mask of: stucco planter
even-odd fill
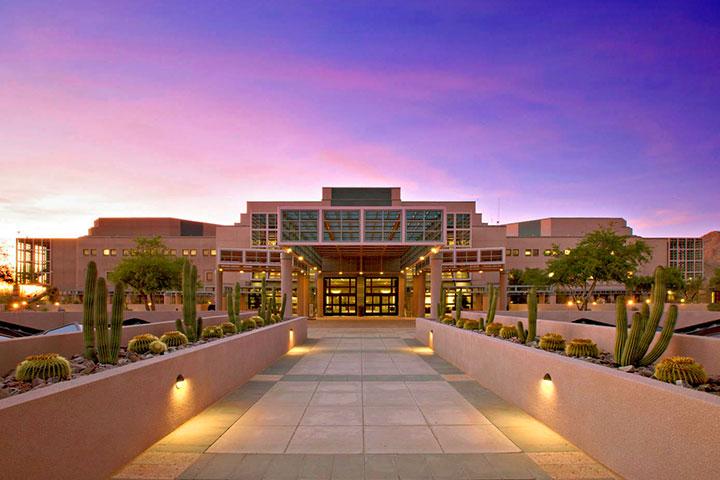
[[[152,444],[271,364],[293,346],[304,342],[307,334],[306,317],[300,317],[256,330],[239,334],[122,367],[60,383],[9,398],[0,401],[0,476],[5,479],[93,479],[106,478]],[[175,388],[177,375],[182,375],[185,380],[183,388]]]
[[[627,479],[714,479],[720,476],[720,397],[547,352],[424,319],[416,319],[416,339],[433,347],[435,353],[452,363],[499,396],[516,405],[543,422],[608,467]],[[542,380],[546,373],[550,374],[552,382]]]

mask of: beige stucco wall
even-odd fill
[[[277,324],[104,372],[53,385],[24,394],[0,400],[1,447],[0,471],[4,480],[54,479],[93,480],[108,477],[151,445],[268,366],[291,348],[289,330],[293,328],[294,344],[299,345],[305,341],[307,333],[306,318],[299,318]],[[175,389],[175,383],[178,373],[185,377],[185,388]]]
[[[692,390],[516,344],[423,319],[416,319],[416,339],[428,345],[429,331],[433,329],[433,347],[436,354],[452,363],[502,398],[518,406],[544,423],[596,459],[625,478],[641,480],[715,479],[720,468],[720,458],[716,455],[720,448],[720,397]],[[546,372],[552,376],[552,382],[542,381]]]

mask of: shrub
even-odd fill
[[[145,353],[149,351],[149,347],[152,342],[159,340],[156,336],[148,333],[144,334],[141,334],[134,337],[128,342],[128,351],[136,353],[141,354]]]
[[[540,338],[539,345],[541,349],[549,351],[562,350],[565,348],[565,344],[564,339],[560,334],[554,333],[547,333]]]
[[[490,322],[492,323],[487,324],[485,330],[487,335],[494,336],[495,336],[499,335],[502,328],[504,327],[503,324],[495,322]]]
[[[463,329],[468,330],[478,330],[479,328],[479,322],[475,320],[469,319],[465,321],[463,325]]]
[[[454,325],[454,319],[453,319],[450,317],[445,317],[440,321],[444,324],[449,325]]]
[[[188,340],[187,336],[182,333],[178,331],[170,331],[164,333],[159,339],[168,346],[176,347],[187,344]]]
[[[568,356],[577,357],[590,357],[597,358],[599,355],[599,350],[596,344],[590,339],[572,339],[565,347],[565,352]]]
[[[662,359],[655,367],[654,376],[659,380],[670,383],[675,383],[680,380],[693,386],[695,386],[707,383],[708,378],[704,368],[691,357],[674,356]]]
[[[222,326],[218,325],[214,326],[208,326],[202,329],[202,339],[218,338],[222,338],[224,335]]]
[[[69,379],[71,376],[71,369],[69,361],[63,357],[55,353],[44,354],[28,356],[16,366],[15,376],[17,380],[31,383],[33,379],[38,378],[45,380],[55,377],[62,379]]]
[[[152,342],[149,346],[149,352],[156,355],[165,353],[166,352],[168,348],[166,344],[160,340],[157,340]]]
[[[514,326],[503,326],[500,331],[499,334],[501,338],[508,339],[518,337],[518,331],[516,327]]]
[[[281,318],[279,314],[275,313],[270,315],[271,323],[277,323],[281,321]]]
[[[234,323],[230,322],[225,322],[221,324],[221,327],[224,335],[232,335],[237,333],[237,328]]]
[[[463,328],[463,326],[466,321],[466,319],[462,319],[462,318],[455,321],[455,326],[459,328]]]
[[[720,303],[709,303],[707,306],[707,310],[709,311],[716,312],[720,312]]]

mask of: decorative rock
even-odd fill
[[[38,377],[37,377],[33,379],[31,384],[33,389],[37,387],[45,384],[45,380],[42,379]]]
[[[629,365],[627,366],[619,367],[618,370],[630,373],[634,372],[635,370],[633,365]]]

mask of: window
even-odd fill
[[[437,242],[442,240],[442,236],[443,214],[441,210],[406,210],[406,242]]]
[[[526,256],[531,256],[532,254],[532,250],[530,249],[525,249],[524,254]]]
[[[480,262],[500,262],[503,260],[502,253],[502,249],[481,249],[480,252]]]
[[[470,232],[470,214],[464,213],[447,214],[447,220],[446,241],[447,245],[470,246],[470,241],[471,237]]]
[[[512,255],[515,256],[519,256],[519,249],[513,249],[512,251]]]
[[[512,249],[508,249],[510,248],[506,249],[506,256],[512,256]]]
[[[130,250],[128,249],[122,249],[122,256],[130,256]]]
[[[565,255],[569,255],[571,253],[571,249],[564,249],[564,253]]]
[[[196,256],[197,254],[197,250],[195,249],[191,249],[190,252],[190,256]]]
[[[209,256],[210,254],[210,250],[208,249],[203,249],[202,252],[203,256]]]
[[[336,242],[360,242],[360,210],[323,210],[323,241]]]
[[[216,249],[211,249],[210,251],[210,255],[212,256],[216,256],[217,252],[216,254]]]
[[[274,246],[277,242],[277,214],[273,213],[253,213],[251,225],[252,229],[251,236],[252,245],[258,247]]]
[[[97,249],[91,249],[90,254],[92,256],[96,256],[97,254]]]
[[[85,256],[89,256],[90,254],[90,249],[83,249],[83,255]]]
[[[103,256],[110,256],[111,254],[111,250],[109,249],[103,249]]]
[[[211,271],[206,271],[205,274],[205,281],[208,282],[212,282],[213,280],[213,272]]]
[[[242,251],[240,250],[220,250],[220,262],[242,262],[243,258]]]
[[[177,256],[177,250],[175,249],[170,249],[169,251],[169,255],[176,256]]]
[[[189,256],[190,252],[190,250],[188,249],[183,249],[182,251],[182,255],[185,256]]]
[[[401,241],[401,210],[365,210],[364,215],[364,240],[368,242],[397,242]]]
[[[544,256],[551,256],[552,254],[552,250],[550,249],[545,249],[543,253]]]
[[[532,254],[534,256],[539,256],[539,249],[533,249]]]
[[[318,219],[319,215],[317,210],[283,210],[281,214],[282,216],[282,241],[318,242]]]

